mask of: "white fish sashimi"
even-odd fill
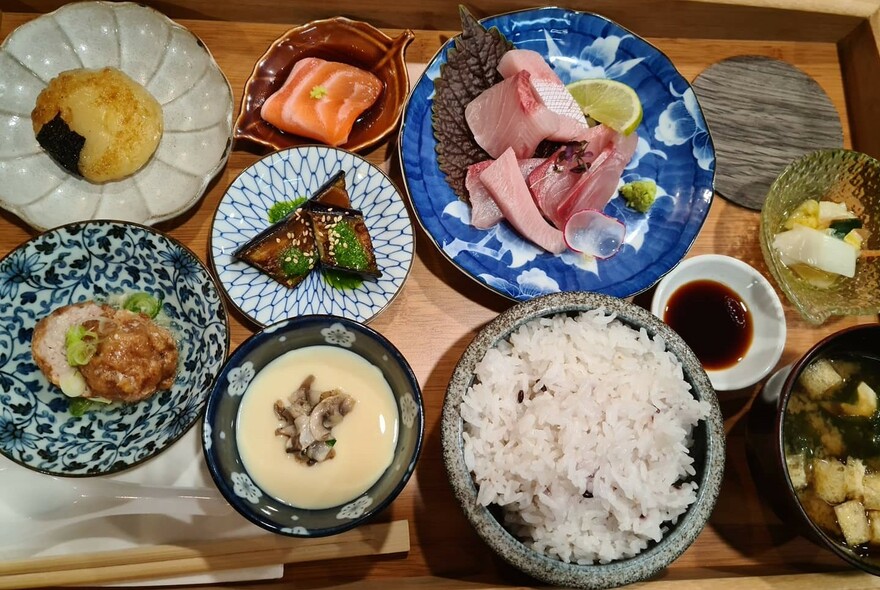
[[[560,205],[564,202],[571,192],[608,145],[617,138],[618,133],[603,125],[599,125],[590,129],[588,139],[576,144],[567,144],[559,149],[530,175],[527,182],[535,200],[545,217],[562,230],[565,220],[558,217],[557,211]]]
[[[503,214],[480,179],[480,175],[488,166],[492,164],[493,160],[486,160],[469,166],[466,176],[465,183],[471,207],[471,224],[478,229],[487,229],[495,225],[504,218]],[[523,177],[527,178],[536,167],[545,161],[539,158],[530,158],[517,161]]]
[[[562,232],[551,225],[544,219],[534,201],[521,171],[513,150],[508,148],[498,159],[487,167],[480,175],[480,179],[504,215],[505,219],[524,237],[540,247],[554,254],[559,254],[567,249]]]
[[[583,139],[590,129],[582,110],[552,68],[539,53],[531,50],[515,49],[506,52],[502,57],[497,68],[498,72],[505,78],[513,77],[522,70],[530,73],[530,82],[546,107],[552,112],[565,119],[556,131],[546,138],[556,141],[567,141]]]
[[[512,148],[515,158],[528,158],[533,155],[539,143],[557,130],[560,118],[546,108],[529,81],[530,76],[528,72],[522,71],[512,77],[508,78],[484,91],[465,107],[465,119],[477,143],[493,158],[498,158],[507,148]]]
[[[616,193],[620,178],[624,169],[634,155],[638,142],[638,137],[636,132],[626,136],[619,134],[602,152],[595,160],[587,173],[579,180],[566,198],[557,208],[557,219],[565,221],[574,213],[581,210],[591,209],[601,211]]]

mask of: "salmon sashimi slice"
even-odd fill
[[[524,237],[541,248],[558,255],[567,249],[562,232],[551,225],[544,219],[533,199],[512,148],[508,148],[498,159],[487,167],[480,175],[480,179],[508,222]]]
[[[503,214],[480,179],[480,175],[488,166],[492,164],[494,160],[486,160],[469,166],[467,172],[465,182],[471,207],[471,225],[479,229],[487,229],[495,225],[504,218]],[[535,168],[545,161],[539,158],[530,158],[517,161],[523,177],[527,178]]]
[[[320,141],[332,146],[338,146],[346,143],[357,118],[377,101],[383,89],[382,81],[371,73],[351,65],[308,57],[297,62],[281,88],[270,96],[261,107],[261,115],[264,120],[283,131]]]

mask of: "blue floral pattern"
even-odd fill
[[[300,146],[271,154],[245,170],[230,186],[219,205],[213,221],[210,248],[219,280],[233,304],[245,315],[260,325],[265,326],[290,317],[311,314],[331,314],[367,322],[387,307],[402,287],[411,268],[414,246],[412,227],[406,207],[396,187],[380,169],[358,156],[340,149],[324,146]],[[252,267],[231,257],[233,252],[268,226],[268,210],[275,203],[311,195],[333,175],[342,169],[346,174],[346,183],[353,208],[362,210],[382,275],[377,281],[365,281],[356,289],[339,290],[331,287],[319,272],[312,272],[295,289],[289,289]]]
[[[597,15],[556,8],[528,9],[485,19],[483,25],[497,27],[517,47],[541,52],[565,84],[582,78],[612,78],[633,86],[642,101],[644,117],[637,131],[639,140],[636,153],[620,180],[620,184],[649,178],[658,184],[658,200],[646,215],[625,208],[616,196],[604,211],[626,225],[626,238],[619,254],[603,262],[568,252],[556,257],[530,244],[505,222],[483,231],[470,226],[470,208],[452,192],[437,164],[432,119],[433,88],[452,41],[446,43],[417,82],[405,109],[399,144],[403,175],[417,218],[432,241],[454,265],[489,288],[512,299],[523,300],[558,291],[594,291],[625,298],[649,288],[684,257],[705,221],[714,191],[714,148],[694,93],[666,56],[635,34]]]
[[[373,499],[369,496],[362,496],[356,500],[342,507],[337,515],[337,519],[355,519],[360,517],[369,506],[373,504]]]
[[[231,474],[234,493],[239,497],[245,499],[253,504],[257,504],[263,495],[262,491],[257,487],[246,473],[235,472]]]
[[[346,329],[341,323],[334,323],[329,328],[325,328],[320,331],[327,344],[340,346],[347,348],[351,348],[356,338],[355,334],[351,331]]]
[[[255,375],[253,364],[249,361],[242,364],[242,366],[234,368],[229,371],[228,382],[229,380],[228,394],[232,396],[243,396]]]
[[[63,226],[28,241],[0,261],[0,411],[0,453],[25,466],[56,475],[97,475],[123,470],[159,453],[184,434],[200,416],[209,392],[228,351],[228,324],[221,297],[207,270],[192,253],[176,241],[146,227],[118,222],[96,221]],[[100,300],[131,291],[146,291],[164,298],[163,310],[178,340],[180,353],[178,375],[171,389],[132,405],[114,404],[89,411],[84,417],[74,418],[68,410],[70,400],[46,379],[31,356],[31,337],[37,321],[61,306],[88,300]]]

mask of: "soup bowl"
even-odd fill
[[[297,537],[317,537],[335,534],[348,530],[371,518],[394,500],[405,486],[413,472],[420,453],[424,428],[424,414],[419,384],[407,361],[394,345],[376,331],[360,323],[337,316],[309,315],[286,320],[266,327],[243,342],[225,364],[209,397],[203,424],[204,455],[212,477],[222,495],[245,518],[274,533]],[[320,508],[302,508],[273,496],[256,474],[267,466],[243,460],[242,437],[239,430],[242,420],[242,407],[258,389],[250,386],[267,366],[287,353],[303,350],[309,347],[328,347],[334,352],[352,353],[378,370],[390,389],[397,418],[389,426],[398,430],[389,464],[375,481],[358,494],[337,505]],[[281,469],[319,469],[326,466],[320,463],[296,465],[295,459],[285,454],[284,436],[275,436],[277,448],[269,448],[259,462],[267,461]],[[290,379],[272,400],[284,398],[298,388],[300,382]],[[266,405],[266,417],[273,431],[280,421],[272,416],[272,401]],[[328,461],[341,461],[344,440],[335,445],[336,456]],[[363,402],[355,391],[346,391],[356,399],[352,415],[359,410]]]
[[[558,586],[596,589],[613,587],[647,579],[669,565],[690,546],[706,523],[717,499],[724,467],[725,439],[718,399],[696,356],[676,333],[647,310],[621,299],[590,292],[568,292],[539,297],[510,308],[482,329],[467,347],[452,374],[442,409],[442,442],[445,466],[454,492],[467,519],[484,542],[511,565],[540,580]],[[627,458],[614,462],[613,455],[630,440],[647,440],[647,433],[639,426],[631,439],[624,423],[643,424],[648,429],[686,413],[678,432],[691,431],[685,443],[693,470],[675,481],[675,490],[693,489],[692,501],[674,518],[665,521],[656,509],[673,484],[667,479],[661,487],[616,477],[644,458],[636,448],[622,451]],[[643,496],[641,526],[653,519],[658,540],[642,538],[641,548],[628,556],[609,557],[607,553],[589,565],[563,560],[540,551],[521,537],[522,528],[504,521],[498,498],[520,494],[507,507],[526,507],[529,524],[564,533],[580,550],[593,539],[607,538],[592,545],[597,554],[612,548],[629,552],[635,543],[632,536],[608,541],[611,522],[623,512],[610,516],[608,506],[626,504],[616,485],[629,488],[627,499]],[[544,351],[577,365],[582,375],[562,380],[582,384],[599,380],[590,361],[603,356],[614,359],[614,370],[603,375],[600,387],[578,388],[576,396],[548,376],[559,373],[559,366]],[[531,511],[532,507],[567,504],[564,518],[550,520]],[[528,328],[553,326],[552,343],[528,337]],[[540,383],[523,377],[527,363],[542,367]],[[641,393],[650,390],[667,401],[648,404]],[[561,317],[589,319],[588,324],[555,324]],[[498,471],[506,478],[501,486],[484,475]],[[657,381],[646,388],[644,374],[649,365]],[[596,497],[604,512],[582,504]],[[676,406],[659,415],[661,407],[674,397]],[[697,419],[692,407],[696,401],[702,407],[703,417]],[[593,511],[594,519],[584,518],[581,506]],[[580,343],[567,351],[563,343],[574,334],[569,343]],[[530,449],[542,448],[542,457],[531,456]],[[488,392],[491,403],[474,401]],[[477,465],[482,465],[482,483],[477,483]],[[614,433],[615,443],[605,443],[608,433]],[[505,356],[513,347],[521,357]],[[492,417],[491,407],[499,408],[498,419]],[[581,472],[593,473],[582,479]]]
[[[793,480],[797,477],[789,468],[786,461],[785,435],[787,427],[791,427],[791,417],[790,406],[799,380],[806,369],[819,359],[844,356],[855,359],[880,359],[880,324],[863,324],[838,331],[819,341],[791,366],[772,378],[765,387],[763,395],[766,400],[771,402],[778,388],[774,427],[772,431],[773,464],[766,466],[768,485],[782,491],[772,499],[782,518],[800,526],[801,531],[821,546],[826,548],[856,567],[875,575],[880,575],[880,554],[871,556],[849,546],[840,538],[824,529],[809,513],[795,487]],[[812,482],[813,476],[808,466],[806,470]],[[879,381],[872,385],[876,390],[880,385]],[[750,428],[755,424],[751,419]],[[756,454],[762,453],[760,448]]]

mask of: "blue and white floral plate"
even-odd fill
[[[221,296],[206,268],[191,251],[175,240],[147,227],[123,222],[93,221],[61,226],[26,242],[0,261],[0,402],[0,453],[22,465],[46,473],[65,476],[92,476],[121,471],[154,456],[182,436],[199,418],[214,381],[229,350],[228,320]],[[69,399],[47,380],[32,359],[31,338],[36,322],[52,311],[67,304],[102,299],[135,291],[145,291],[164,298],[162,309],[179,344],[178,374],[172,388],[133,405],[111,404],[74,418],[69,411]]]
[[[542,54],[565,84],[583,78],[612,78],[634,87],[640,98],[645,116],[638,129],[638,150],[624,172],[621,183],[650,178],[658,184],[658,199],[646,215],[629,210],[616,196],[604,211],[626,224],[626,240],[620,252],[606,261],[595,261],[570,252],[554,256],[524,240],[505,221],[485,231],[470,226],[470,207],[455,196],[438,166],[431,117],[435,81],[455,39],[448,41],[431,61],[410,96],[403,118],[399,148],[404,180],[419,222],[443,254],[463,272],[496,292],[515,300],[526,300],[539,295],[561,291],[592,291],[625,298],[649,288],[684,257],[703,225],[713,197],[715,150],[694,92],[667,57],[645,40],[601,16],[557,8],[522,10],[481,20],[486,27],[496,27],[518,48],[534,50]]]
[[[339,533],[352,528],[371,518],[392,502],[404,488],[415,469],[424,436],[424,410],[419,383],[406,359],[394,345],[376,331],[360,323],[336,316],[313,315],[295,318],[272,325],[253,335],[237,348],[223,369],[209,398],[204,418],[203,447],[210,473],[221,493],[238,512],[257,525],[279,534],[298,537],[320,537]],[[267,364],[287,352],[310,346],[332,346],[348,349],[379,368],[387,381],[396,400],[399,419],[398,437],[392,462],[375,484],[347,504],[320,510],[310,510],[293,507],[263,492],[246,471],[240,457],[236,432],[239,408],[251,381]],[[278,454],[283,454],[283,443],[279,443]]]
[[[219,204],[213,221],[210,246],[211,256],[220,283],[235,307],[258,325],[265,326],[287,318],[311,314],[329,314],[367,322],[387,307],[403,286],[411,268],[414,252],[412,225],[405,205],[396,186],[382,170],[355,154],[338,148],[311,145],[295,147],[272,153],[243,171],[231,185]],[[353,208],[362,211],[375,250],[376,262],[383,275],[377,281],[365,281],[356,289],[339,290],[330,286],[316,270],[292,290],[252,267],[231,257],[235,250],[269,226],[268,211],[275,203],[313,195],[328,179],[340,170],[345,170],[346,183]]]

